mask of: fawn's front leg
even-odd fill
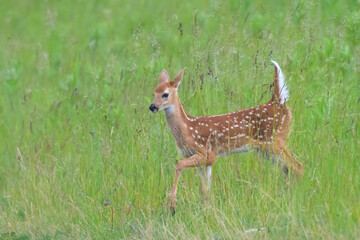
[[[200,154],[196,154],[188,158],[182,160],[177,163],[176,167],[174,183],[170,193],[170,201],[169,205],[172,215],[174,215],[175,214],[176,202],[177,184],[178,185],[179,178],[183,169],[185,168],[196,167],[200,165],[204,165],[206,162],[206,157]]]
[[[207,168],[206,169],[202,167],[199,166],[199,171],[201,179],[201,183],[200,188],[201,193],[204,199],[206,200],[211,187],[211,178],[212,166],[210,165],[205,167]]]

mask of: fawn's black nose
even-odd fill
[[[154,113],[155,113],[159,110],[158,109],[155,105],[156,104],[151,104],[149,107],[150,111]]]

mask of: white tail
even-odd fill
[[[278,75],[277,76],[278,80],[276,83],[276,76],[275,76],[275,80],[274,84],[278,83],[278,93],[276,93],[277,94],[279,94],[279,99],[281,104],[285,103],[289,98],[289,95],[287,87],[285,83],[285,78],[278,63],[272,60],[271,62],[275,65],[275,75]],[[274,90],[274,95],[275,93],[275,91]]]
[[[151,112],[156,112],[163,109],[165,113],[169,127],[176,141],[179,151],[185,158],[177,163],[176,167],[174,184],[170,194],[170,207],[173,214],[175,213],[177,185],[181,172],[184,168],[195,167],[200,167],[207,166],[206,179],[202,175],[201,188],[202,192],[205,196],[210,183],[211,167],[214,163],[217,157],[235,153],[245,152],[251,149],[256,149],[264,153],[264,155],[271,156],[278,161],[279,165],[286,175],[289,170],[296,175],[301,177],[303,172],[303,167],[302,163],[295,159],[287,149],[285,142],[288,135],[291,118],[291,113],[289,108],[285,104],[289,96],[287,88],[284,81],[284,76],[279,66],[276,62],[272,61],[275,65],[274,82],[274,91],[272,99],[267,103],[250,108],[230,113],[219,115],[193,117],[186,113],[181,104],[177,94],[177,90],[183,76],[184,70],[178,73],[174,80],[170,82],[168,74],[164,69],[159,77],[159,84],[154,92],[154,100],[150,107]],[[207,180],[208,186],[204,185],[203,180]]]

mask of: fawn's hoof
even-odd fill
[[[170,210],[170,211],[173,216],[175,215],[176,201],[177,200],[171,199],[170,200],[169,206]]]
[[[170,206],[171,215],[174,216],[175,214],[175,208],[171,207]]]

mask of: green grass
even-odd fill
[[[360,26],[359,2],[354,1],[166,1],[51,1],[1,1],[0,14],[0,239],[240,239],[264,239],[360,239]],[[199,191],[200,180],[196,169],[185,169],[179,183],[177,214],[173,217],[169,214],[167,196],[173,181],[175,164],[180,158],[163,113],[151,114],[148,109],[159,73],[165,67],[173,77],[182,67],[188,67],[178,93],[184,106],[191,115],[218,114],[253,106],[269,100],[268,86],[273,80],[272,58],[283,68],[291,97],[288,104],[292,109],[294,122],[288,144],[291,150],[306,166],[303,182],[290,185],[277,169],[257,155],[251,153],[220,158],[215,164],[210,197],[204,202]],[[259,232],[246,232],[257,227]]]

